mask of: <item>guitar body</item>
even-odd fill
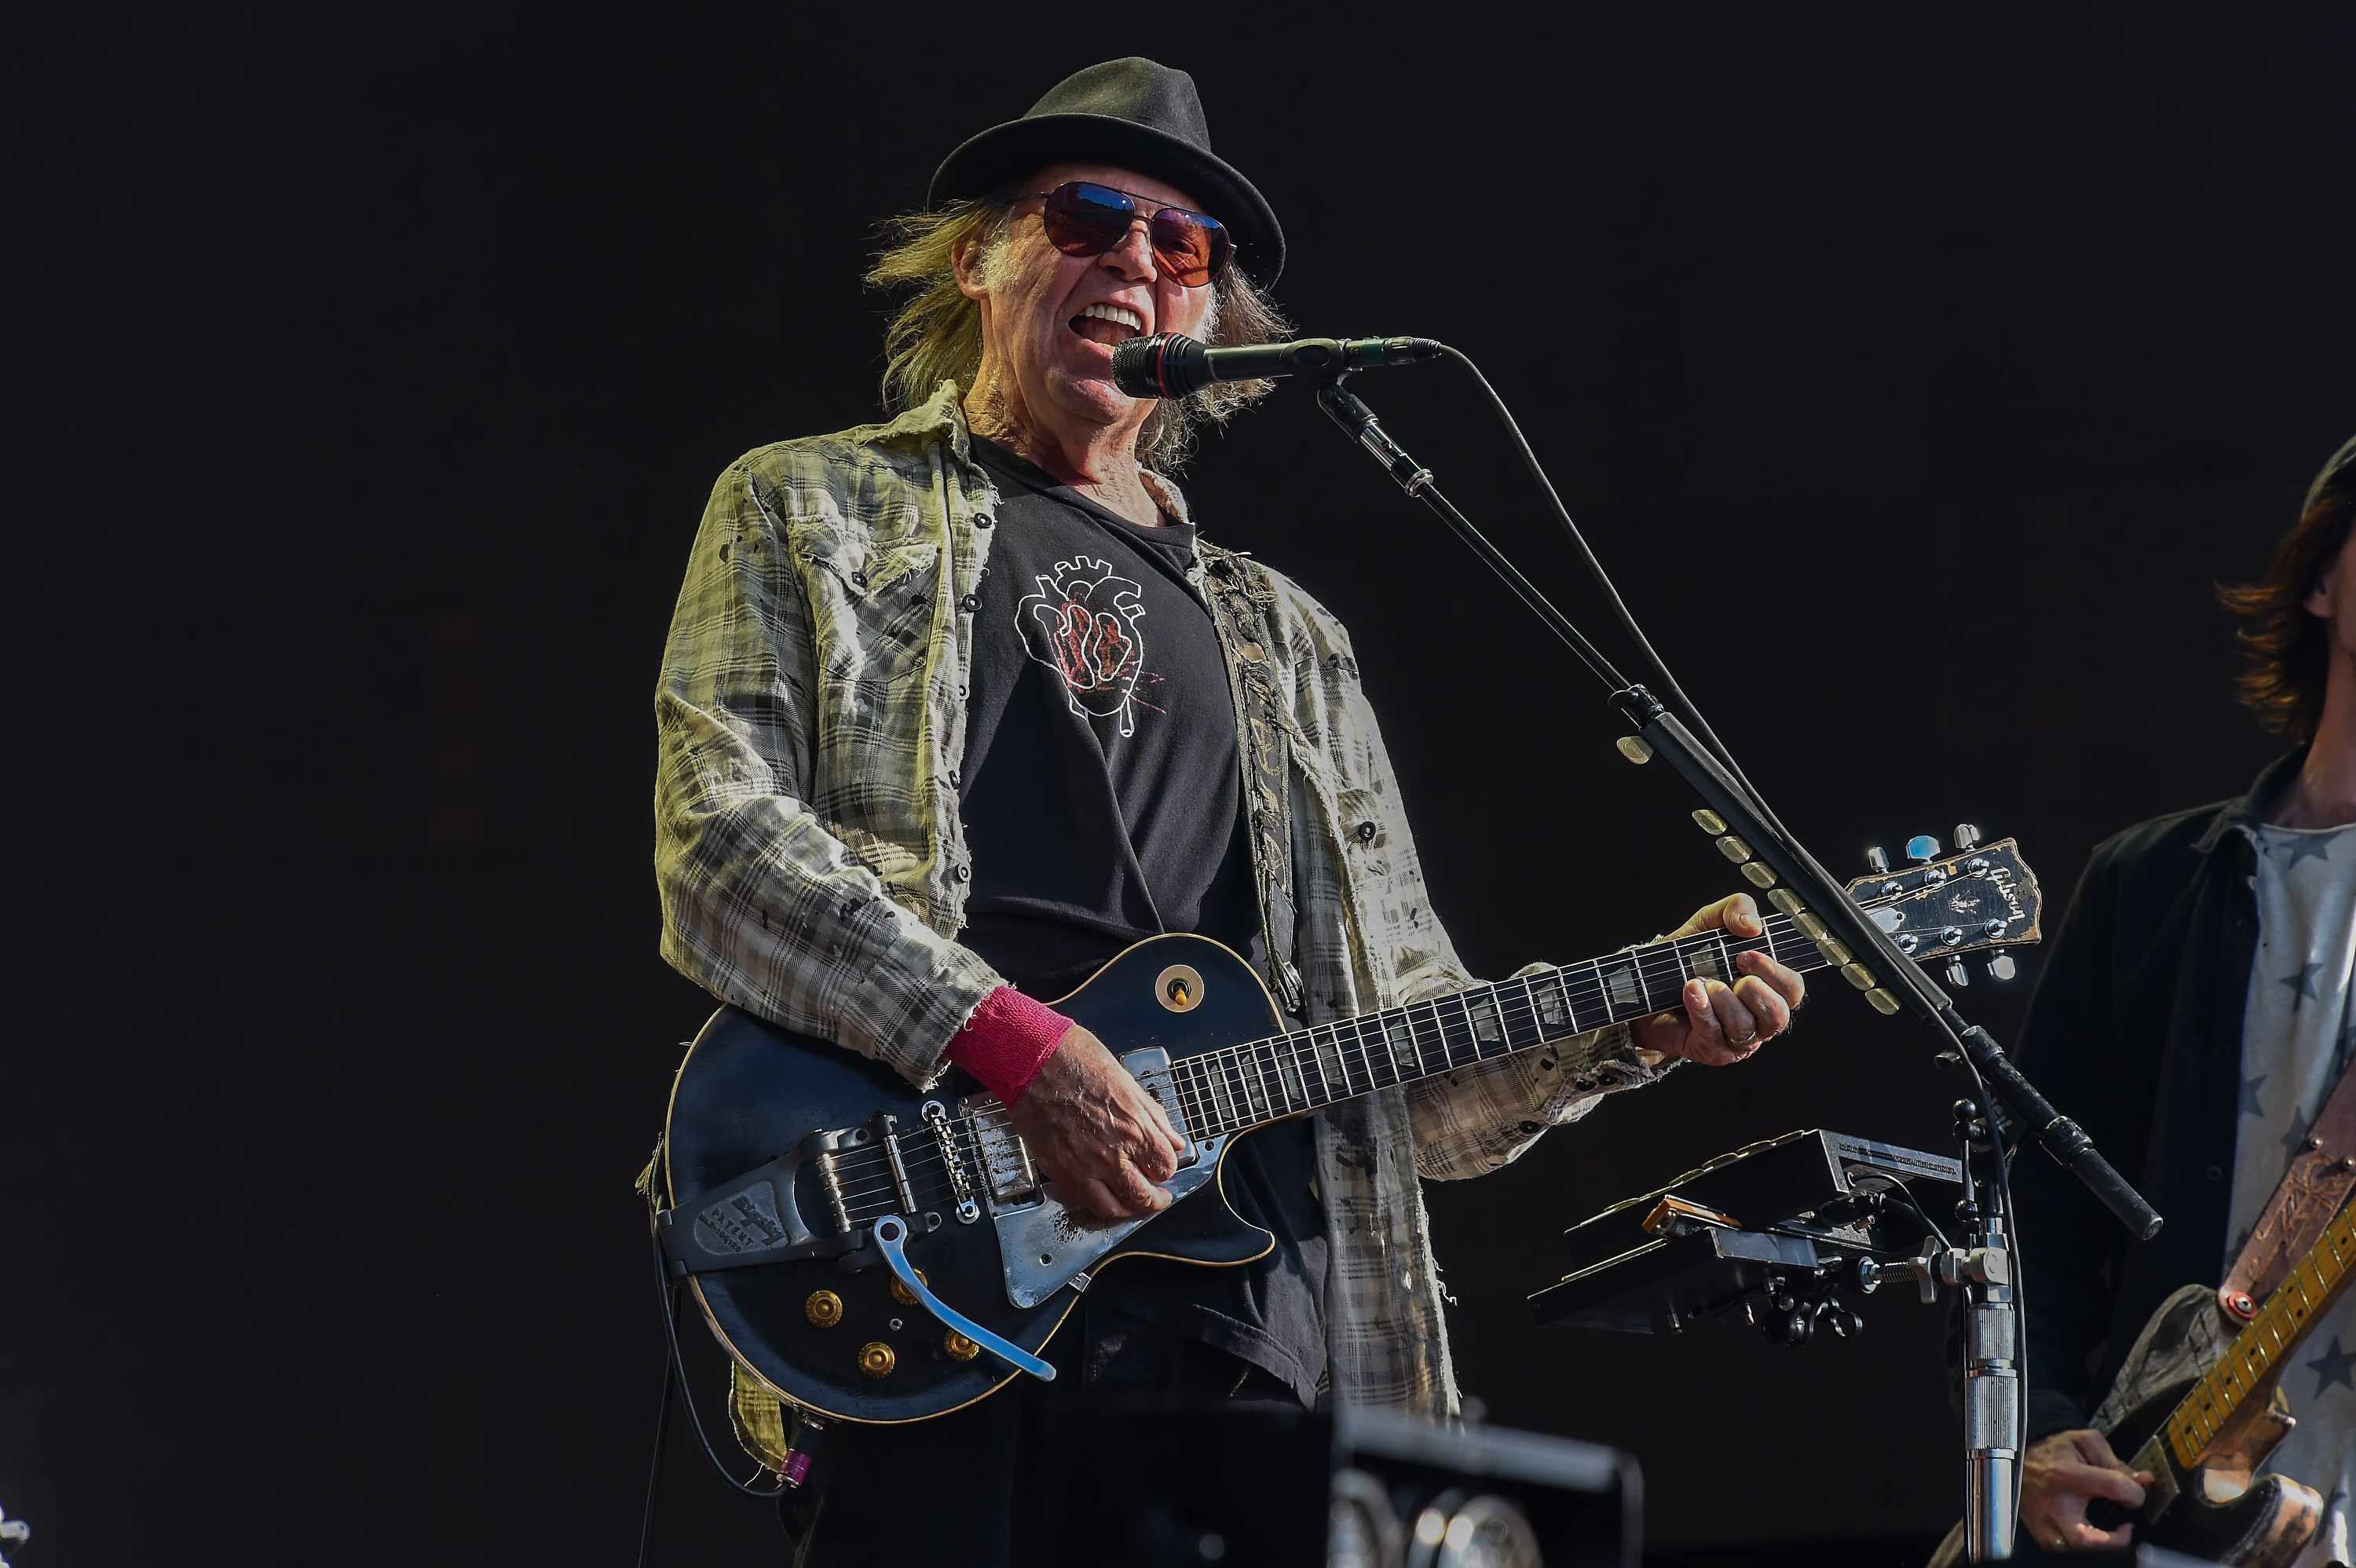
[[[2265,1454],[2249,1456],[2247,1469],[2239,1462],[2203,1466],[2189,1472],[2178,1467],[2158,1439],[2170,1415],[2200,1381],[2196,1375],[2164,1385],[2132,1407],[2108,1434],[2113,1451],[2133,1464],[2166,1466],[2159,1483],[2147,1489],[2146,1507],[2136,1516],[2136,1541],[2233,1568],[2287,1568],[2314,1533],[2322,1517],[2323,1500],[2312,1488],[2276,1474],[2250,1477]],[[2104,1529],[2115,1528],[2126,1511],[2101,1499],[2088,1509],[2089,1520]],[[2269,1452],[2286,1424],[2277,1421],[2263,1446]],[[2199,1304],[2214,1313],[2213,1292]],[[2158,1451],[2150,1456],[2137,1453],[2149,1444]]]
[[[2241,1341],[2244,1327],[2223,1316],[2214,1287],[2196,1284],[2179,1288],[2154,1311],[2125,1359],[2112,1387],[2090,1419],[2129,1468],[2150,1471],[2156,1478],[2142,1508],[2133,1512],[2104,1498],[2087,1504],[2087,1522],[2107,1531],[2133,1520],[2137,1541],[2236,1568],[2288,1568],[2322,1522],[2323,1499],[2312,1488],[2280,1475],[2257,1473],[2295,1423],[2274,1374],[2240,1385],[2243,1393],[2191,1467],[2180,1464],[2167,1436],[2169,1424]],[[1930,1568],[1952,1568],[1962,1562],[1965,1531],[1959,1522],[1932,1558]]]
[[[694,1040],[677,1077],[667,1123],[664,1171],[671,1206],[689,1205],[797,1147],[813,1133],[872,1125],[880,1113],[896,1118],[919,1208],[906,1247],[908,1260],[944,1303],[1025,1349],[1039,1352],[1078,1299],[1073,1284],[1059,1284],[1026,1306],[1012,1301],[1004,1248],[1010,1239],[1046,1235],[1043,1258],[1066,1249],[1095,1253],[1090,1273],[1121,1257],[1153,1254],[1215,1267],[1237,1265],[1266,1255],[1273,1238],[1239,1219],[1225,1200],[1216,1172],[1237,1134],[1208,1146],[1172,1185],[1185,1194],[1153,1218],[1108,1229],[1078,1221],[1048,1197],[1005,1213],[980,1191],[982,1172],[968,1170],[980,1215],[962,1220],[938,1159],[921,1159],[927,1102],[956,1115],[964,1099],[988,1093],[957,1069],[931,1092],[918,1092],[893,1072],[838,1046],[785,1031],[734,1007],[717,1011]],[[693,1273],[691,1282],[710,1326],[736,1360],[781,1395],[817,1413],[865,1423],[928,1419],[985,1397],[1019,1373],[993,1356],[955,1340],[926,1309],[894,1295],[896,1281],[873,1251]],[[1248,963],[1215,941],[1169,934],[1133,945],[1055,1008],[1093,1031],[1117,1057],[1158,1045],[1174,1061],[1269,1036],[1282,1028],[1277,1008]],[[830,1207],[815,1166],[806,1164],[784,1185],[815,1230]],[[872,1154],[864,1176],[846,1179],[855,1196],[891,1180]],[[1168,997],[1173,969],[1188,976],[1182,1005]]]
[[[689,1281],[710,1327],[739,1365],[790,1403],[820,1415],[873,1424],[926,1420],[989,1395],[1037,1357],[1098,1269],[1139,1254],[1226,1267],[1264,1257],[1274,1239],[1235,1215],[1219,1186],[1227,1147],[1254,1129],[1355,1098],[1550,1045],[1674,1007],[1691,978],[1732,975],[1741,953],[1758,951],[1803,972],[1848,961],[1847,950],[1809,936],[1804,911],[1778,911],[1751,938],[1708,930],[1290,1031],[1250,965],[1215,941],[1173,933],[1133,944],[1055,1007],[1095,1033],[1160,1104],[1187,1146],[1161,1214],[1103,1224],[1066,1208],[1040,1175],[997,1099],[955,1069],[928,1093],[834,1044],[791,1034],[733,1007],[713,1015],[680,1065],[667,1121],[656,1233],[668,1279]],[[2041,902],[2035,878],[2007,838],[1934,862],[1849,883],[1849,898],[1919,962],[2038,939]]]

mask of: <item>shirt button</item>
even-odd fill
[[[2206,1169],[2205,1175],[2206,1180],[2211,1184],[2221,1183],[2223,1179],[2223,1172],[2221,1167],[2212,1165]]]
[[[850,580],[854,586],[863,589],[868,586],[868,580],[863,572],[853,572]]]
[[[959,770],[953,768],[948,772],[948,778],[949,784],[954,787],[961,784]]]
[[[979,513],[973,517],[974,526],[980,528],[987,528],[992,526],[994,521],[993,517],[988,513]]]
[[[952,873],[953,880],[960,883],[969,880],[971,873],[969,866],[959,864],[953,869]]]
[[[1519,1124],[1519,1130],[1525,1134],[1535,1134],[1541,1130],[1538,1123],[1525,1120]]]
[[[971,594],[966,594],[959,602],[959,606],[962,611],[969,613],[974,613],[978,608],[978,596]]]
[[[1356,838],[1363,843],[1371,843],[1377,834],[1376,825],[1371,821],[1365,821],[1359,824],[1355,830]]]

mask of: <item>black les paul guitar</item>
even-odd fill
[[[1785,892],[1762,937],[1741,943],[1718,932],[1668,941],[1443,997],[1290,1033],[1250,967],[1223,945],[1189,935],[1161,936],[1132,946],[1056,1007],[1094,1031],[1157,1098],[1187,1147],[1168,1208],[1151,1218],[1099,1225],[1066,1209],[1046,1187],[997,1100],[957,1072],[927,1095],[869,1060],[723,1008],[695,1040],[677,1078],[668,1123],[663,1178],[671,1206],[657,1218],[667,1268],[691,1281],[711,1327],[737,1361],[783,1396],[814,1413],[869,1423],[937,1416],[987,1395],[1021,1371],[1053,1375],[1037,1355],[1098,1269],[1134,1254],[1235,1266],[1265,1254],[1272,1238],[1240,1221],[1219,1195],[1217,1175],[1226,1149],[1251,1129],[1344,1100],[1671,1008],[1691,977],[1735,979],[1737,953],[1761,949],[1797,970],[1851,965],[1851,955]],[[2038,939],[2038,886],[2008,838],[1944,860],[1851,883],[1849,895],[1918,960]]]

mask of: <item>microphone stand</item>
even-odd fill
[[[1730,768],[1641,685],[1629,680],[1435,485],[1432,475],[1391,440],[1367,405],[1342,384],[1347,372],[1321,381],[1318,404],[1413,497],[1425,503],[1610,689],[1610,700],[1637,730],[1616,743],[1628,761],[1642,764],[1659,755],[1698,795],[1707,808],[1693,815],[1725,856],[1804,932],[1879,1013],[1909,1013],[1935,1029],[2058,1162],[2073,1172],[2135,1235],[2148,1240],[2164,1221],[2101,1156],[2082,1128],[2055,1109],[2016,1069],[1988,1031],[1962,1019],[1947,994],[1899,949]],[[1967,1244],[1941,1273],[1965,1295],[1965,1425],[1967,1550],[1973,1562],[2010,1557],[2019,1501],[2020,1335],[2004,1204],[1993,1200],[1961,1206]],[[2000,1180],[2001,1150],[1992,1161]]]

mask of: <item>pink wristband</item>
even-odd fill
[[[1017,1104],[1048,1057],[1075,1025],[1073,1020],[1009,987],[1001,987],[984,998],[948,1046],[948,1058],[980,1081],[1009,1107]]]

